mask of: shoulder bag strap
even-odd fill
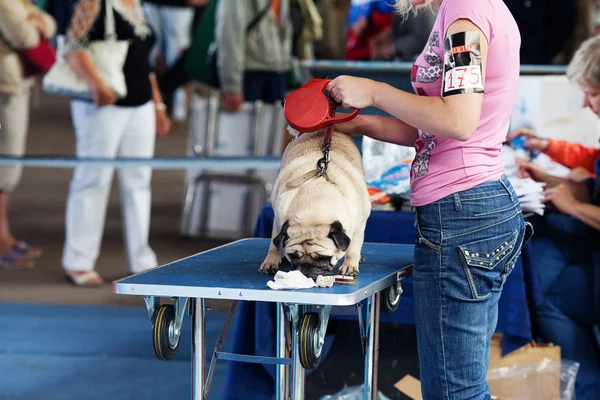
[[[258,24],[269,11],[271,7],[271,0],[269,0],[267,6],[257,14],[254,18],[249,24],[246,29],[246,33],[250,32],[251,30],[255,28]],[[256,0],[255,1],[254,3],[256,4]]]
[[[116,41],[117,37],[116,36],[116,30],[115,23],[114,10],[112,0],[105,0],[105,30],[104,34],[105,40],[111,40]]]

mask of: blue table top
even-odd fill
[[[270,240],[257,238],[236,241],[160,267],[113,282],[114,293],[145,296],[178,297],[237,300],[248,300],[268,302],[284,302],[302,304],[345,306],[353,305],[378,292],[396,283],[402,277],[397,274],[413,263],[414,245],[374,243],[365,243],[362,250],[365,260],[359,267],[360,271],[355,285],[337,284],[330,288],[320,288],[293,290],[274,290],[267,287],[267,282],[273,279],[272,275],[260,274],[258,270],[268,251]],[[289,264],[283,264],[280,269],[289,271]]]

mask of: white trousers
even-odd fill
[[[72,100],[71,105],[72,118],[76,135],[76,153],[78,157],[153,157],[156,134],[156,120],[153,102],[137,107],[122,107],[114,106],[98,107],[92,103],[76,100]],[[66,210],[66,237],[63,256],[63,267],[68,270],[93,270],[98,256],[103,233],[107,207],[115,167],[82,165],[76,168],[71,182]],[[122,167],[118,172],[127,254],[130,272],[137,273],[157,266],[157,259],[148,242],[151,206],[151,167]]]
[[[193,21],[194,13],[194,9],[190,7],[162,6],[150,3],[145,3],[143,5],[148,23],[152,26],[156,36],[156,43],[151,53],[151,63],[154,65],[158,52],[162,55],[167,67],[172,66],[177,60],[183,50],[190,46],[191,42],[191,25]]]
[[[26,81],[22,86],[21,91],[17,94],[0,93],[0,154],[4,155],[22,157],[25,152],[29,117],[31,90],[31,81]],[[22,165],[6,165],[0,167],[0,192],[9,193],[13,191],[19,182],[22,174]]]

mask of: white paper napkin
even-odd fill
[[[286,289],[309,289],[317,286],[320,287],[331,287],[334,282],[334,276],[318,276],[316,284],[313,279],[307,277],[298,270],[295,270],[290,272],[278,271],[274,277],[274,280],[267,282],[268,287],[275,290]]]

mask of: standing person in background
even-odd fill
[[[290,0],[246,0],[242,2],[235,0],[219,0],[216,20],[217,63],[221,89],[223,93],[223,107],[226,111],[235,112],[239,111],[244,101],[252,102],[259,100],[269,103],[274,103],[283,99],[287,89],[287,74],[291,67],[292,39],[293,30],[290,18]],[[258,17],[260,17],[254,27],[247,32],[247,26]]]
[[[571,142],[542,138],[530,131],[520,130],[507,137],[509,141],[523,136],[527,139],[524,143],[525,147],[546,153],[555,161],[573,169],[571,176],[564,178],[553,176],[532,162],[518,161],[521,175],[545,184],[545,199],[551,206],[540,221],[539,233],[531,240],[537,264],[542,267],[539,272],[540,290],[544,296],[534,311],[542,339],[560,346],[562,357],[580,363],[575,386],[575,399],[580,400],[600,400],[600,344],[593,330],[600,324],[600,234],[600,148],[584,146]],[[567,75],[570,81],[579,86],[584,95],[583,106],[588,107],[600,118],[600,37],[596,36],[585,41],[576,52],[569,65]]]
[[[398,15],[394,16],[390,40],[372,48],[373,54],[372,59],[390,60],[406,62],[413,62],[420,53],[426,44],[435,19],[435,14],[430,12],[426,12],[416,15],[412,15],[405,18]]]
[[[578,8],[577,1],[547,0],[504,0],[516,21],[522,37],[522,43],[520,53],[521,63],[533,65],[548,65],[553,64],[555,58],[563,49],[574,33],[578,22]]]
[[[33,82],[32,78],[24,76],[24,66],[17,51],[35,47],[43,37],[48,40],[55,34],[56,26],[54,19],[27,0],[0,0],[0,154],[21,157],[25,152],[29,120],[30,95]],[[21,177],[22,165],[0,166],[0,267],[9,268],[25,268],[33,266],[33,259],[40,257],[42,252],[40,248],[29,245],[25,242],[16,239],[11,232],[8,215],[8,196],[16,187]]]
[[[191,31],[195,11],[190,3],[198,2],[198,0],[143,0],[143,4],[148,22],[153,29],[156,36],[156,41],[151,54],[151,63],[154,68],[161,71],[165,71],[172,67],[182,54],[190,45],[192,36]],[[179,87],[175,93],[174,102],[173,117],[178,120],[184,120],[187,114],[186,105],[186,96],[183,88]],[[158,68],[160,59],[162,68]]]
[[[67,36],[67,58],[73,70],[87,83],[94,95],[94,101],[73,99],[71,103],[72,117],[76,135],[76,152],[78,157],[134,157],[153,158],[156,135],[165,135],[171,128],[156,80],[149,62],[149,55],[154,43],[153,33],[147,23],[139,0],[112,0],[113,10],[107,10],[105,0],[81,0],[76,6]],[[87,286],[101,285],[104,281],[94,269],[99,252],[114,169],[110,166],[99,167],[83,165],[76,168],[71,182],[66,211],[66,238],[63,257],[63,265],[67,277],[76,285]],[[138,273],[157,266],[156,256],[148,242],[150,223],[151,193],[151,167],[124,167],[118,171],[129,268],[131,273]],[[117,40],[128,40],[130,44],[123,69],[128,95],[120,100],[99,76],[85,49],[91,41],[104,40],[105,18],[107,12],[114,12]]]
[[[346,42],[346,59],[356,61],[363,61],[377,59],[381,59],[381,54],[373,51],[379,49],[377,43],[391,42],[392,25],[394,20],[394,12],[393,3],[389,3],[385,0],[372,0],[368,1],[360,0],[352,0],[348,16],[350,29],[348,30]]]

